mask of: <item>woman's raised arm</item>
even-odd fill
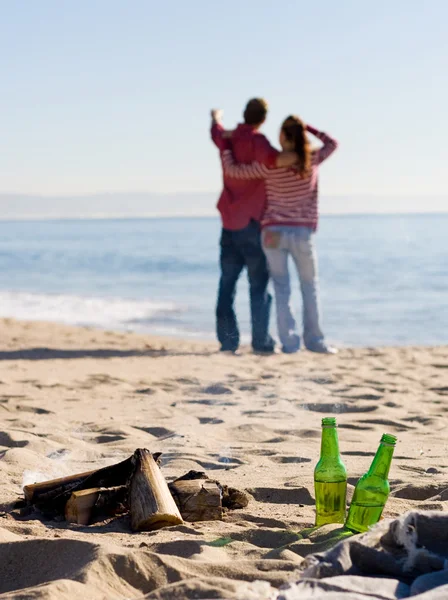
[[[318,130],[308,124],[305,129],[309,132],[323,142],[323,146],[317,150],[315,154],[317,157],[317,164],[321,163],[325,160],[337,149],[339,144],[338,141],[333,138],[327,134]]]

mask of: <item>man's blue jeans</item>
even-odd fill
[[[288,263],[289,255],[293,259],[299,276],[303,305],[303,334],[305,346],[311,350],[315,349],[324,339],[319,320],[318,291],[317,262],[313,244],[313,231],[308,227],[272,226],[263,230],[262,241],[275,291],[278,332],[283,351],[289,353],[297,351],[300,347],[300,337],[294,317],[292,313],[290,300],[291,290]]]
[[[268,331],[272,298],[267,289],[269,277],[265,255],[261,246],[260,225],[252,220],[246,228],[237,231],[223,229],[220,242],[221,250],[220,259],[221,273],[216,310],[217,328],[217,336],[221,346],[221,350],[235,351],[239,345],[240,336],[234,306],[237,282],[243,269],[247,267],[250,290],[250,299],[252,330],[252,346],[255,351],[264,351],[271,352],[274,348],[274,342]]]

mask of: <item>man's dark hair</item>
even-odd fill
[[[268,103],[264,99],[260,98],[255,98],[250,100],[247,104],[243,114],[245,123],[249,125],[256,126],[261,125],[265,120],[267,115],[268,109]]]

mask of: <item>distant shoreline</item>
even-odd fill
[[[122,221],[145,220],[218,220],[220,215],[200,215],[182,214],[176,215],[160,214],[138,214],[134,215],[122,214],[93,214],[91,215],[11,215],[0,216],[0,223],[17,222],[55,221]],[[358,218],[372,217],[377,218],[429,217],[439,216],[444,217],[448,217],[448,209],[447,211],[405,212],[370,212],[322,213],[320,218],[325,219]]]

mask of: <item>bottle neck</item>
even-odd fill
[[[325,426],[322,428],[321,449],[321,457],[339,458],[339,453],[338,436],[336,427],[332,426],[329,427]]]
[[[369,475],[373,475],[379,477],[383,479],[388,479],[389,472],[392,460],[394,450],[394,446],[390,444],[381,443],[373,460],[369,470]]]

